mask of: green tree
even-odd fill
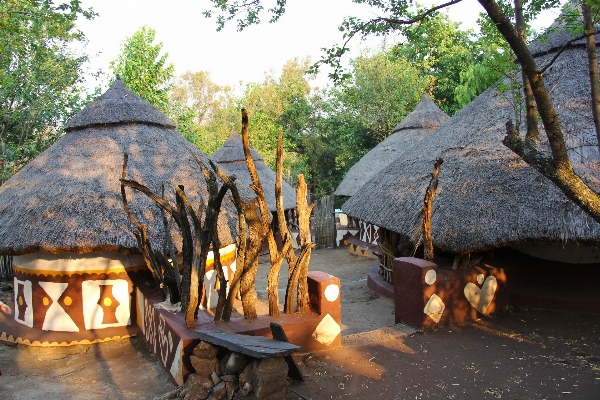
[[[132,91],[148,102],[156,106],[162,111],[169,114],[169,92],[172,85],[171,81],[174,74],[174,67],[173,63],[167,63],[168,53],[162,53],[163,43],[153,44],[156,34],[154,29],[143,26],[130,37],[126,38],[121,48],[119,56],[109,64],[115,77],[119,77]],[[182,111],[177,106],[175,110]]]
[[[77,55],[68,48],[71,43],[84,41],[83,33],[75,29],[75,22],[80,17],[91,19],[96,15],[90,10],[83,10],[77,0],[61,3],[50,1],[20,0],[3,0],[0,4],[0,181],[3,182],[62,135],[62,127],[88,100],[82,88],[82,68],[87,59],[86,55]]]
[[[348,118],[358,118],[362,126],[371,133],[373,142],[378,143],[391,134],[393,129],[418,103],[428,84],[428,77],[420,71],[414,64],[401,57],[397,57],[391,52],[383,50],[371,56],[364,55],[352,61],[353,70],[349,81],[341,84],[342,89],[341,94]]]
[[[262,84],[248,84],[240,102],[247,111],[250,119],[250,138],[252,146],[264,157],[265,161],[271,168],[275,169],[275,159],[277,135],[280,130],[284,133],[284,145],[287,151],[284,161],[284,169],[290,173],[286,175],[295,175],[298,170],[300,161],[289,141],[289,132],[303,130],[305,113],[297,113],[300,109],[299,105],[306,104],[306,100],[310,93],[310,87],[305,74],[310,62],[307,58],[302,60],[294,59],[285,63],[280,76],[276,76],[272,73],[268,74]]]
[[[182,107],[181,111],[175,111],[173,114],[186,116],[188,126],[182,127],[178,125],[186,138],[203,152],[210,154],[223,144],[232,130],[240,130],[240,114],[239,99],[235,96],[231,87],[218,85],[211,81],[209,72],[204,71],[194,72],[188,72],[177,78],[170,92],[170,101],[173,107]]]
[[[349,79],[334,86],[317,92],[310,96],[298,96],[286,104],[282,117],[287,121],[284,125],[287,140],[298,156],[311,191],[318,196],[328,195],[332,187],[336,187],[350,167],[379,142],[391,134],[393,129],[417,104],[428,83],[428,79],[420,74],[419,70],[406,60],[395,57],[388,51],[383,50],[372,54],[365,54],[352,61],[352,70]]]
[[[524,141],[516,129],[507,129],[507,136],[504,143],[530,165],[556,184],[563,193],[586,212],[600,222],[600,196],[575,173],[568,155],[566,144],[558,116],[551,99],[549,89],[545,86],[542,69],[538,66],[529,49],[515,25],[515,6],[509,1],[479,0],[487,16],[496,28],[517,58],[523,71],[524,80],[528,81],[541,120],[552,151],[547,153],[538,149],[532,141]],[[415,13],[411,8],[413,4],[412,0],[353,0],[370,5],[373,11],[382,15],[365,21],[355,17],[348,17],[342,23],[339,30],[343,33],[345,42],[328,50],[320,63],[334,66],[333,78],[340,75],[340,59],[348,50],[347,44],[355,36],[384,35],[393,30],[425,20],[438,10],[461,2],[463,0],[452,0],[422,12]],[[248,3],[239,0],[212,0],[216,9],[222,11],[218,18],[219,27],[228,20],[237,20],[239,29],[260,21],[259,16],[263,6],[259,0]],[[525,22],[541,10],[556,7],[560,2],[556,0],[530,0],[522,3]],[[285,11],[286,0],[278,0],[276,7],[269,9],[272,21],[277,20]],[[596,1],[584,0],[586,5],[597,5]],[[526,136],[534,136],[534,132],[528,131]],[[206,12],[205,16],[210,16],[212,12]],[[589,31],[586,35],[594,34]]]
[[[433,12],[428,18],[400,29],[407,40],[394,48],[395,55],[413,63],[420,69],[422,74],[429,77],[432,97],[441,109],[450,115],[454,114],[497,81],[509,68],[511,62],[509,49],[505,41],[499,39],[498,33],[485,29],[482,35],[476,36],[472,30],[462,31],[459,23],[451,21],[447,15],[439,12]]]

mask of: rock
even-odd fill
[[[244,371],[245,376],[244,380],[250,382],[257,399],[265,399],[274,394],[284,393],[289,385],[287,378],[288,369],[287,364],[283,358],[267,358],[255,361],[248,365]],[[240,386],[244,389],[245,385],[242,386],[240,375]]]
[[[193,355],[190,358],[191,363],[196,373],[197,374],[204,378],[210,379],[212,374],[218,371],[218,361],[216,358],[212,359],[203,359]]]
[[[188,400],[203,400],[208,398],[213,385],[212,381],[197,374],[190,374],[188,378],[184,384],[179,397]]]
[[[236,376],[234,375],[224,375],[220,377],[220,379],[226,382],[233,382],[237,380]]]
[[[204,359],[211,360],[216,358],[219,348],[209,343],[201,341],[193,350],[193,355],[199,358]]]
[[[221,382],[214,386],[213,389],[213,393],[215,400],[220,400],[224,399],[227,395],[226,383],[225,382]]]
[[[244,372],[239,375],[238,381],[240,388],[243,388],[245,384],[245,383],[249,382],[248,375]],[[248,369],[249,371],[249,367],[245,367]]]
[[[277,372],[281,375],[287,376],[288,370],[287,364],[284,358],[278,357],[272,357],[266,358],[261,359],[258,365],[257,372],[261,373],[266,372]]]
[[[242,392],[244,396],[248,396],[248,395],[252,390],[252,385],[248,382],[247,381],[241,389],[241,393]]]
[[[214,372],[211,374],[211,378],[214,384],[214,385],[218,385],[222,380],[221,379],[217,374],[218,373]]]
[[[233,397],[235,392],[239,389],[239,385],[237,381],[233,381],[231,382],[225,382],[226,386],[227,395],[227,399],[231,400]]]

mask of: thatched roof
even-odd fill
[[[117,80],[109,90],[79,113],[67,126],[65,135],[0,187],[0,254],[20,254],[42,251],[54,253],[104,251],[139,252],[133,233],[133,227],[123,209],[119,179],[121,175],[124,152],[129,155],[128,178],[136,180],[160,195],[162,182],[166,182],[167,199],[174,201],[172,186],[181,183],[196,208],[201,200],[205,203],[208,197],[204,178],[193,156],[199,156],[208,166],[208,157],[195,148],[174,129],[172,122],[157,109],[130,91],[121,81]],[[165,234],[160,210],[147,197],[127,189],[131,210],[138,220],[147,224],[153,247],[159,250],[163,248]],[[224,206],[219,222],[219,234],[223,245],[234,242],[237,214],[229,200]],[[178,233],[174,233],[175,244],[179,247],[181,241]]]
[[[440,157],[444,160],[439,177],[439,186],[433,204],[434,210],[431,227],[434,244],[441,249],[458,253],[497,247],[531,240],[552,241],[570,241],[600,244],[600,225],[573,203],[550,181],[528,165],[501,143],[505,133],[505,122],[515,117],[510,91],[502,93],[495,89],[489,89],[440,127],[375,176],[344,204],[343,211],[352,216],[411,237],[422,220],[418,215],[423,206],[423,200],[435,159]],[[560,55],[552,67],[546,72],[545,81],[557,110],[576,172],[596,191],[600,191],[600,169],[597,140],[591,115],[589,82],[586,53],[584,48],[570,48]],[[551,53],[535,59],[541,67],[546,65],[555,54]],[[543,128],[540,123],[541,148],[550,151]],[[520,132],[525,133],[525,127],[521,123]]]
[[[444,112],[439,109],[427,95],[423,94],[420,102],[412,113],[407,115],[394,129],[393,133],[362,157],[346,174],[343,180],[335,191],[335,195],[342,196],[353,196],[359,188],[380,171],[404,153],[410,147],[421,140],[449,118]]]
[[[252,182],[245,160],[242,140],[237,132],[232,131],[228,139],[220,148],[215,151],[211,157],[230,174],[236,174],[238,185],[248,188]],[[263,159],[256,151],[251,148],[251,154],[264,191],[266,200],[270,211],[276,211],[275,187],[276,175],[274,171],[264,163]],[[283,180],[282,184],[284,205],[284,209],[291,209],[296,207],[296,190]],[[251,200],[254,196],[246,196],[242,195],[247,201]]]

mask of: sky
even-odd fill
[[[209,71],[212,81],[220,85],[238,86],[242,82],[263,82],[266,72],[271,71],[278,74],[285,62],[296,57],[310,57],[313,62],[318,60],[324,52],[320,49],[342,43],[343,39],[338,27],[345,16],[376,17],[372,8],[354,3],[349,0],[288,0],[285,13],[277,23],[269,24],[267,14],[262,16],[263,23],[238,32],[234,23],[230,23],[220,32],[216,32],[216,18],[206,19],[201,12],[212,8],[209,0],[82,0],[83,8],[91,8],[100,15],[91,21],[81,20],[76,25],[83,31],[88,41],[85,50],[90,57],[89,73],[101,70],[109,72],[108,63],[118,57],[122,42],[144,25],[156,30],[156,42],[163,42],[163,52],[168,53],[168,60],[174,64],[176,76],[189,71]],[[476,0],[464,0],[460,4],[447,8],[451,19],[462,23],[463,29],[475,28],[478,13],[484,10]],[[357,56],[366,48],[377,48],[381,46],[381,39],[375,38],[363,44],[356,38],[349,45],[352,50],[345,61]],[[328,83],[325,69],[314,82],[314,85],[323,86]],[[440,4],[445,1],[423,0],[423,4]],[[94,87],[97,83],[94,78],[88,78],[88,87]],[[398,41],[399,37],[387,37],[388,44]],[[551,22],[555,15],[545,19]],[[108,82],[102,82],[105,89]]]

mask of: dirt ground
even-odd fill
[[[311,354],[299,354],[294,357],[305,377],[305,383],[293,382],[286,399],[497,399],[553,399],[557,398],[586,399],[600,399],[600,320],[598,316],[538,310],[510,309],[465,325],[438,329],[432,332],[422,333],[402,324],[395,325],[393,300],[376,296],[366,286],[366,272],[377,261],[353,255],[345,249],[316,251],[311,261],[311,270],[322,270],[339,277],[342,283],[342,300],[343,348]],[[140,337],[129,340],[90,346],[49,349],[0,344],[0,399],[143,399],[166,398],[177,389],[163,368],[145,348]],[[267,264],[261,264],[256,286],[260,298],[265,298]],[[286,278],[285,273],[281,277],[281,288]]]

